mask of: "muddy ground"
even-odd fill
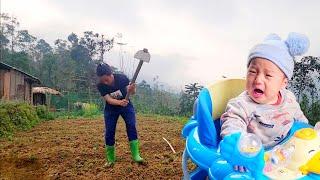
[[[116,135],[116,146],[117,162],[113,168],[104,167],[105,162],[104,153],[104,124],[103,119],[83,120],[58,120],[43,122],[30,130],[26,131],[17,132],[12,140],[4,139],[0,139],[0,179],[145,179],[181,179],[182,174],[181,165],[181,157],[184,146],[184,142],[181,136],[182,123],[177,121],[168,120],[160,117],[146,116],[138,116],[137,124],[141,146],[141,154],[147,161],[147,165],[138,165],[131,160],[124,122],[119,118]],[[175,155],[166,142],[162,138],[164,137],[169,141],[177,152]]]

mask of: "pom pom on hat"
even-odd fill
[[[299,56],[303,54],[308,50],[310,43],[308,37],[302,34],[297,33],[293,32],[290,32],[287,39],[285,42],[288,48],[288,50],[291,56]]]

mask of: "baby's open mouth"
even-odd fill
[[[254,97],[257,97],[255,98],[262,96],[264,93],[264,91],[260,89],[256,88],[255,88],[253,92]]]

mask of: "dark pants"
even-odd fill
[[[117,121],[120,115],[124,120],[126,125],[126,129],[129,142],[130,141],[138,139],[137,137],[136,122],[135,111],[132,105],[130,104],[127,106],[122,108],[117,111],[110,112],[106,110],[104,111],[105,127],[105,144],[109,146],[113,146],[115,143],[115,133],[116,129]]]

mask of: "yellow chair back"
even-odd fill
[[[219,81],[208,87],[206,88],[209,90],[211,98],[212,104],[212,116],[214,119],[218,119],[225,111],[226,106],[229,100],[237,96],[242,92],[245,90],[246,80],[244,79],[224,79]]]

